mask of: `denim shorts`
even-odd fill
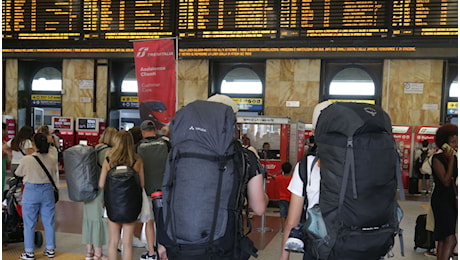
[[[280,213],[280,217],[285,218],[286,218],[288,214],[289,206],[290,202],[285,200],[280,200],[279,203]]]

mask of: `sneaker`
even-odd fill
[[[302,240],[298,238],[293,237],[289,237],[286,242],[285,247],[284,249],[291,252],[300,253],[304,253],[304,244]]]
[[[46,249],[43,254],[49,258],[53,258],[55,257],[55,253],[54,249]]]
[[[140,258],[140,260],[154,260],[156,259],[156,255],[155,254],[151,255],[150,255],[148,251],[144,253],[143,253]]]
[[[133,241],[132,243],[133,247],[142,248],[146,246],[146,243],[142,242],[140,239],[135,236],[133,237]]]
[[[34,257],[34,253],[32,252],[24,252],[26,253],[22,253],[20,256],[21,259],[29,260],[33,260],[35,259]]]

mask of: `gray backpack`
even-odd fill
[[[92,146],[80,145],[76,145],[67,149],[63,152],[64,166],[68,191],[69,199],[73,201],[82,202],[90,201],[96,198],[98,191],[98,184],[101,168],[101,167],[98,163],[97,154],[104,149],[109,148],[106,144],[96,149]]]
[[[178,111],[172,121],[170,129],[170,138],[172,147],[167,164],[163,184],[163,199],[162,218],[163,222],[158,229],[158,239],[167,248],[168,256],[178,257],[197,256],[215,257],[212,259],[248,259],[250,254],[256,256],[256,250],[250,240],[243,231],[242,216],[242,209],[246,194],[247,177],[246,156],[252,152],[245,153],[240,142],[235,140],[236,120],[231,107],[216,102],[202,101],[194,101]]]
[[[152,193],[156,191],[161,189],[166,163],[169,151],[169,143],[162,138],[152,137],[153,138],[148,137],[141,140],[136,149],[138,154],[142,159],[144,166],[144,176],[145,190],[148,196]]]

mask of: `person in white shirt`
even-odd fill
[[[312,207],[319,202],[320,188],[320,160],[315,160],[315,156],[307,156],[307,178],[308,182],[306,186],[306,192],[303,191],[304,184],[299,174],[299,163],[297,163],[294,170],[292,179],[288,187],[291,192],[291,197],[288,215],[286,220],[283,237],[282,250],[280,260],[288,260],[290,253],[284,249],[286,243],[289,237],[290,231],[300,222],[303,209],[304,199],[309,199],[308,200],[308,208]],[[322,110],[332,104],[328,101],[324,101],[316,106],[313,113],[313,131],[314,131],[317,121]],[[315,259],[306,252],[305,251],[303,259],[306,260]],[[310,166],[314,163],[313,167]],[[306,193],[306,198],[304,196]]]
[[[23,126],[15,137],[4,144],[3,145],[3,149],[12,155],[11,160],[11,172],[13,175],[24,157],[24,156],[32,154],[35,151],[31,140],[33,135],[34,135],[34,131],[32,127],[28,126]]]

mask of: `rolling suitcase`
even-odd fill
[[[435,244],[434,235],[432,231],[431,231],[426,230],[426,228],[427,214],[422,214],[417,217],[416,222],[414,240],[415,243],[414,250],[418,248],[426,249],[430,250],[435,248]]]
[[[418,192],[418,178],[414,177],[410,177],[409,180],[409,194],[418,194],[419,190]]]

